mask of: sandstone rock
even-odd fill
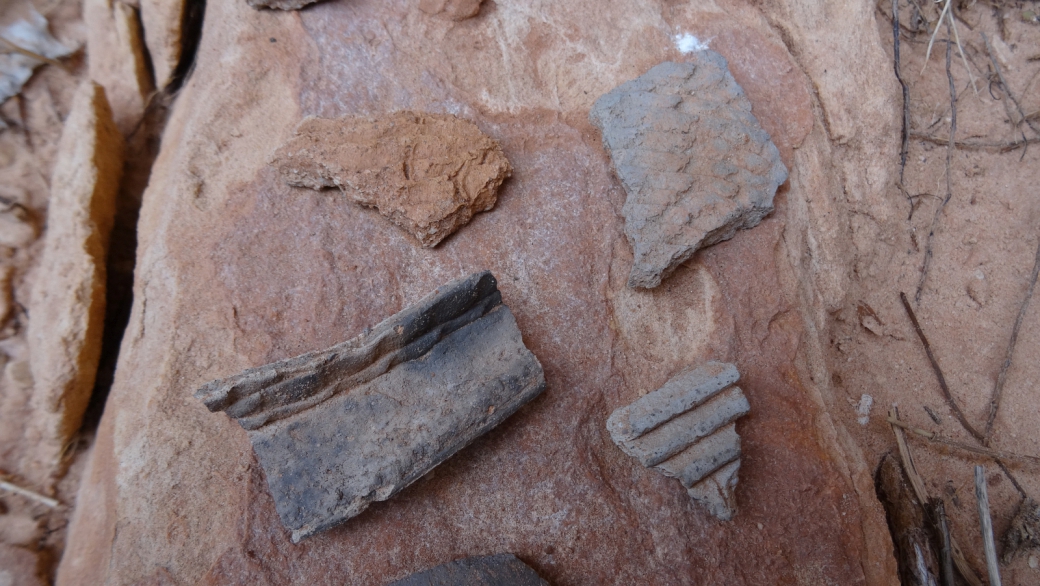
[[[203,386],[195,394],[212,411],[224,411],[248,430],[284,525],[291,530],[294,542],[344,522],[365,510],[373,502],[390,498],[499,423],[543,391],[546,385],[540,363],[524,346],[512,314],[503,304],[493,276],[485,271],[448,284],[359,337],[333,347],[253,369]]]
[[[20,248],[32,242],[37,236],[37,228],[23,206],[2,206],[0,210],[0,245],[12,248]]]
[[[442,15],[454,21],[459,21],[476,16],[479,12],[483,0],[419,0],[419,9],[427,14],[436,15]]]
[[[708,10],[697,3],[611,2],[496,2],[462,25],[422,14],[409,2],[325,2],[287,16],[254,10],[242,1],[207,2],[206,28],[194,73],[174,104],[141,213],[133,311],[110,395],[80,491],[58,584],[118,584],[180,582],[199,585],[309,583],[385,584],[454,559],[491,552],[513,552],[553,583],[890,584],[891,543],[870,480],[871,463],[835,442],[834,419],[817,398],[831,384],[828,369],[805,358],[820,330],[806,330],[802,290],[788,248],[806,226],[798,204],[841,196],[841,183],[809,191],[796,182],[759,227],[703,251],[654,290],[629,289],[626,282],[632,259],[620,212],[625,196],[587,114],[594,98],[666,59],[679,59],[672,37],[701,23]],[[402,492],[334,529],[292,544],[245,431],[205,409],[190,393],[208,380],[349,339],[455,276],[486,267],[492,269],[529,347],[544,366],[549,391]],[[303,117],[396,111],[455,111],[497,139],[516,171],[490,212],[435,249],[425,249],[331,193],[289,189],[267,161]],[[637,464],[614,445],[603,424],[613,409],[661,386],[685,364],[713,359],[740,364],[744,390],[755,407],[754,425],[741,426],[740,514],[724,524],[702,511],[678,482]],[[744,87],[753,103],[797,105],[784,88],[809,84],[768,22],[785,6],[766,3],[727,14],[723,26],[768,40],[768,52],[738,36],[756,69],[724,52],[732,69],[771,74]],[[780,144],[793,145],[792,166],[829,158],[822,152],[802,150],[784,128],[758,117]],[[791,24],[830,36],[838,17]],[[805,143],[821,149],[822,121],[799,109],[814,130]],[[791,173],[798,179],[835,179],[825,166],[818,175]],[[871,70],[890,76],[891,60]],[[891,143],[893,134],[878,135],[876,145]],[[874,35],[878,27],[853,24]]]
[[[104,87],[117,126],[124,136],[129,136],[141,121],[148,97],[153,88],[146,64],[145,46],[141,34],[141,26],[137,11],[120,0],[84,0],[83,16],[87,31],[87,54],[90,78]]]
[[[42,533],[41,523],[28,514],[9,513],[0,516],[0,542],[18,546],[33,546],[37,544]]]
[[[299,10],[320,0],[246,0],[249,5],[258,9],[263,8],[267,8],[285,10]]]
[[[490,210],[496,203],[498,186],[511,174],[511,167],[497,142],[484,135],[473,123],[447,114],[418,113],[403,111],[378,118],[345,117],[337,119],[306,118],[297,128],[295,136],[278,150],[273,163],[289,185],[315,188],[338,187],[349,197],[361,205],[372,207],[410,233],[426,247],[433,247],[469,221],[475,213]]]
[[[31,402],[33,413],[28,435],[37,445],[22,473],[35,482],[43,484],[57,471],[58,461],[66,443],[77,430],[92,391],[100,351],[105,305],[105,261],[122,166],[123,140],[113,121],[103,88],[87,81],[79,88],[65,125],[52,178],[44,252],[36,275],[29,313],[28,343],[34,388]]]
[[[472,557],[454,561],[413,575],[392,583],[391,586],[548,586],[547,582],[540,578],[535,571],[511,554],[498,554],[488,556]]]
[[[0,265],[0,330],[4,327],[11,314],[13,306],[12,279],[14,272],[13,267],[9,266]],[[0,371],[4,370],[1,364],[0,366]]]
[[[628,196],[623,210],[626,234],[634,250],[635,257],[628,285],[652,289],[700,248],[734,237],[737,230],[755,227],[773,208],[773,197],[778,186],[787,180],[787,171],[773,142],[751,113],[751,105],[729,71],[725,58],[712,50],[694,52],[692,63],[665,62],[597,99],[589,118],[602,132],[602,138]]]
[[[41,576],[37,555],[31,551],[0,542],[0,586],[42,586],[46,583]]]
[[[692,497],[720,519],[729,521],[736,512],[734,492],[740,463],[740,439],[736,432],[734,421],[749,412],[750,407],[741,390],[733,385],[740,377],[734,365],[715,362],[710,362],[703,366],[687,370],[672,378],[661,388],[642,397],[633,403],[615,410],[607,422],[607,427],[615,443],[627,454],[638,459],[643,466],[655,468],[667,476],[679,479]]]
[[[4,374],[5,382],[17,388],[24,389],[33,387],[33,380],[31,367],[28,361],[22,360],[12,361],[7,363],[4,369]]]
[[[171,81],[172,75],[181,57],[184,18],[188,0],[140,0],[140,16],[146,43],[153,67],[155,87],[162,89]]]

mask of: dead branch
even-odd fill
[[[897,441],[897,445],[903,467],[906,472],[916,496],[919,502],[924,503],[928,502],[928,497],[923,480],[916,469],[905,438],[905,431],[900,427],[892,424],[892,429]],[[981,581],[970,566],[956,542],[951,535],[950,546],[954,564],[961,575],[970,586],[983,586]],[[889,412],[889,418],[898,420],[898,410],[893,406]]]
[[[932,510],[937,532],[940,537],[940,563],[941,571],[940,575],[942,586],[955,586],[953,570],[952,551],[952,538],[950,534],[948,520],[945,511],[945,506],[944,501],[940,498],[934,498],[931,503]]]

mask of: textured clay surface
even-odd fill
[[[419,9],[428,14],[440,15],[454,21],[459,21],[476,16],[479,13],[481,4],[484,0],[419,0]]]
[[[417,573],[402,580],[394,582],[389,586],[548,586],[548,583],[541,579],[535,571],[511,554],[498,554],[494,555],[467,558],[450,562],[422,572]]]
[[[67,443],[78,429],[93,388],[100,351],[105,307],[105,263],[123,160],[123,138],[115,125],[103,87],[86,81],[79,89],[65,125],[51,182],[48,222],[43,255],[36,278],[30,311],[28,338],[33,385],[31,426],[26,433],[36,448],[23,472],[35,482],[48,487]]]
[[[824,205],[846,210],[841,182],[849,180],[849,194],[876,205],[884,178],[861,183],[864,164],[899,126],[897,112],[866,107],[899,95],[892,84],[862,84],[847,120],[867,120],[847,149],[849,168],[816,167],[833,148],[814,100],[848,78],[840,66],[819,80],[807,78],[799,63],[820,58],[813,40],[880,80],[893,70],[872,26],[875,3],[861,1],[840,7],[850,18],[802,18],[824,5],[783,0],[777,5],[618,2],[485,1],[478,18],[457,22],[422,14],[415,0],[322,2],[290,15],[253,10],[244,2],[207,2],[206,26],[195,70],[177,97],[142,207],[134,305],[111,392],[80,492],[58,583],[144,584],[321,583],[383,585],[458,558],[511,551],[552,584],[891,584],[896,578],[890,537],[870,479],[874,464],[850,442],[843,395],[832,408],[829,369],[819,356],[829,314],[805,309],[826,284],[853,269],[819,232]],[[529,348],[543,365],[548,390],[405,490],[345,523],[294,545],[282,523],[246,430],[228,418],[211,414],[191,393],[209,380],[349,340],[458,275],[491,269]],[[624,232],[624,192],[588,114],[594,99],[662,62],[688,59],[675,48],[674,33],[689,30],[723,54],[795,178],[776,197],[776,211],[753,230],[703,250],[652,291],[627,287],[633,252]],[[472,121],[499,142],[515,173],[502,187],[494,213],[476,215],[460,234],[429,250],[344,201],[341,193],[291,189],[267,162],[304,117],[377,116],[396,110],[448,112]],[[751,413],[735,423],[741,439],[739,514],[725,524],[704,512],[679,482],[639,465],[615,446],[605,426],[608,417],[690,366],[711,360],[736,364]],[[769,21],[776,17],[795,38],[808,37],[794,59]]]
[[[249,370],[228,380],[210,382],[195,394],[212,410],[225,410],[247,429],[284,525],[291,530],[294,542],[344,522],[367,509],[372,502],[389,499],[506,418],[543,391],[546,383],[540,363],[524,346],[512,314],[502,303],[493,275],[485,271],[446,285],[416,304],[376,326],[373,331],[332,348]]]
[[[693,498],[721,520],[730,520],[736,512],[735,491],[740,463],[740,441],[734,422],[751,411],[747,399],[738,387],[732,386],[740,377],[733,364],[710,362],[702,366],[686,370],[670,380],[662,387],[615,411],[606,422],[613,441],[625,452],[646,467],[652,467],[670,477],[677,478]]]
[[[266,8],[282,10],[299,10],[320,0],[246,0],[249,5],[257,9]]]
[[[380,118],[346,117],[335,119],[307,118],[298,126],[294,137],[278,150],[272,163],[289,185],[315,188],[338,187],[356,203],[378,209],[380,213],[410,233],[426,247],[433,247],[469,221],[476,213],[489,210],[496,204],[498,188],[511,173],[511,167],[498,143],[485,135],[471,122],[449,115],[401,111]]]
[[[591,110],[589,119],[601,130],[603,143],[611,155],[614,168],[628,195],[624,207],[625,231],[635,254],[628,285],[652,289],[699,249],[733,237],[738,229],[754,228],[772,210],[775,191],[787,178],[787,171],[772,140],[752,114],[750,102],[729,71],[725,58],[710,49],[695,52],[688,63],[665,62],[597,99]]]

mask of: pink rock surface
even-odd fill
[[[805,225],[803,182],[777,194],[777,212],[740,238],[703,251],[652,292],[633,291],[624,284],[632,261],[619,213],[625,197],[587,116],[594,98],[665,59],[681,59],[671,35],[704,21],[729,32],[733,48],[754,41],[747,60],[724,55],[796,178],[806,140],[818,150],[807,80],[756,11],[738,4],[712,16],[634,1],[606,4],[489,2],[479,18],[456,23],[421,15],[413,2],[330,2],[281,19],[238,2],[210,2],[197,70],[178,98],[142,209],[134,309],[109,402],[82,487],[58,583],[314,583],[382,584],[460,557],[511,551],[553,584],[670,583],[883,583],[895,577],[889,537],[864,464],[834,428],[811,374],[814,317],[801,312],[800,272],[786,252]],[[548,388],[541,397],[403,492],[334,530],[294,546],[283,529],[244,431],[232,422],[213,417],[190,395],[202,382],[334,343],[363,331],[443,282],[484,267],[495,272],[529,348],[544,364]],[[421,249],[334,194],[293,192],[266,163],[304,116],[374,115],[402,109],[450,112],[474,121],[497,139],[515,169],[493,213],[476,216],[464,233],[433,250]],[[752,413],[736,424],[742,439],[740,514],[724,525],[697,508],[680,484],[642,467],[614,447],[603,424],[612,410],[661,385],[689,364],[711,359],[736,363]],[[869,50],[862,61],[887,73],[891,65]]]
[[[12,586],[41,586],[45,583],[41,576],[37,556],[34,552],[22,548],[0,543],[0,584],[8,584]]]
[[[124,155],[124,140],[116,126],[103,88],[88,80],[77,91],[59,143],[48,208],[48,228],[32,294],[28,338],[33,392],[31,400],[32,416],[25,436],[33,446],[21,467],[21,472],[43,491],[50,492],[61,473],[62,459],[68,444],[78,430],[92,392],[99,360],[105,310],[106,261]]]

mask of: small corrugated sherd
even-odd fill
[[[547,582],[540,577],[535,571],[512,554],[505,553],[493,555],[469,557],[444,564],[412,575],[399,581],[394,582],[389,586],[548,586]]]
[[[734,385],[740,376],[733,364],[710,362],[702,366],[685,371],[670,380],[661,388],[642,397],[630,405],[616,409],[607,421],[607,428],[613,440],[624,452],[638,460],[644,467],[652,467],[665,475],[680,480],[692,498],[706,507],[713,515],[723,520],[730,520],[736,511],[735,491],[740,463],[740,440],[735,427],[735,420],[749,412],[750,406],[740,388]]]
[[[485,271],[448,284],[364,334],[331,348],[249,370],[229,378],[208,383],[194,394],[212,411],[224,411],[247,430],[283,523],[291,531],[294,542],[355,517],[373,502],[389,498],[504,420],[545,389],[542,365],[524,345],[512,313],[503,303],[494,277]]]
[[[751,113],[751,104],[729,71],[725,58],[711,50],[694,52],[687,63],[663,62],[638,78],[625,83],[597,99],[590,112],[590,121],[601,130],[603,143],[610,154],[615,170],[628,195],[623,208],[626,235],[633,248],[634,258],[628,284],[633,287],[653,288],[699,249],[733,237],[738,229],[753,228],[772,210],[776,189],[787,180],[787,171],[780,159],[779,151]]]

